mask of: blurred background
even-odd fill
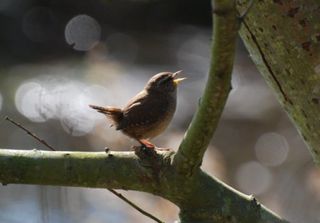
[[[165,133],[153,140],[155,144],[176,149],[194,113],[205,82],[209,64],[211,33],[210,1],[172,0],[145,0],[119,1],[97,0],[93,1],[59,0],[0,0],[0,107],[1,117],[8,115],[34,132],[59,150],[101,151],[107,146],[113,150],[128,150],[135,142],[110,127],[103,116],[88,108],[87,104],[124,106],[127,100],[138,92],[152,75],[162,71],[176,71],[182,69],[188,80],[180,85],[178,106],[173,122]],[[244,193],[254,195],[265,205],[292,222],[319,222],[320,172],[314,165],[305,145],[273,94],[256,69],[239,39],[232,82],[233,88],[218,128],[206,154],[203,169]],[[152,222],[106,190],[97,189],[20,185],[0,186],[0,223],[73,223],[99,223]],[[121,190],[127,197],[166,222],[174,222],[178,217],[178,208],[166,200],[144,193]],[[0,147],[16,149],[47,149],[21,130],[2,120],[0,124]]]

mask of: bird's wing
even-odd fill
[[[140,92],[131,99],[129,101],[123,110],[128,110],[130,107],[138,105],[137,103],[140,103],[144,101],[147,95],[147,92],[144,90]]]
[[[136,102],[128,106],[127,110],[126,108],[127,111],[131,109],[134,109],[134,107],[139,106],[141,106],[141,101],[137,102]]]
[[[134,112],[138,109],[139,110],[141,110],[141,103],[144,101],[147,94],[147,92],[143,90],[144,91],[139,92],[136,96],[133,97],[123,109],[123,118],[119,124],[117,128],[117,130],[125,129],[131,123],[135,123],[133,122],[128,120],[131,120],[133,115],[137,112]],[[136,120],[136,119],[137,118],[133,119]]]
[[[131,100],[130,101],[127,106],[123,109],[123,118],[120,124],[118,129],[123,129],[129,126],[145,125],[151,122],[151,123],[158,120],[159,119],[159,115],[157,114],[165,112],[166,110],[167,105],[163,103],[167,100],[158,100],[157,96],[152,100],[148,100],[151,98],[147,98],[147,93],[142,91]]]

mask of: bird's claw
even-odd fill
[[[147,140],[143,139],[139,139],[141,140],[138,140],[142,147],[144,147],[146,149],[155,150],[156,146]]]

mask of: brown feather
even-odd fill
[[[118,129],[119,124],[123,118],[123,113],[121,109],[120,108],[112,107],[111,106],[105,107],[93,105],[88,105],[92,108],[96,110],[100,113],[105,114],[112,122],[116,127],[117,131]]]

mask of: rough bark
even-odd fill
[[[253,60],[269,85],[271,86],[276,94],[279,101],[290,117],[308,146],[315,162],[319,165],[320,161],[320,120],[319,115],[320,107],[319,103],[320,97],[320,28],[319,24],[320,18],[320,2],[315,0],[262,0],[256,1],[250,12],[245,19],[240,32],[242,39],[246,46]],[[240,7],[246,7],[246,3],[244,0]]]

